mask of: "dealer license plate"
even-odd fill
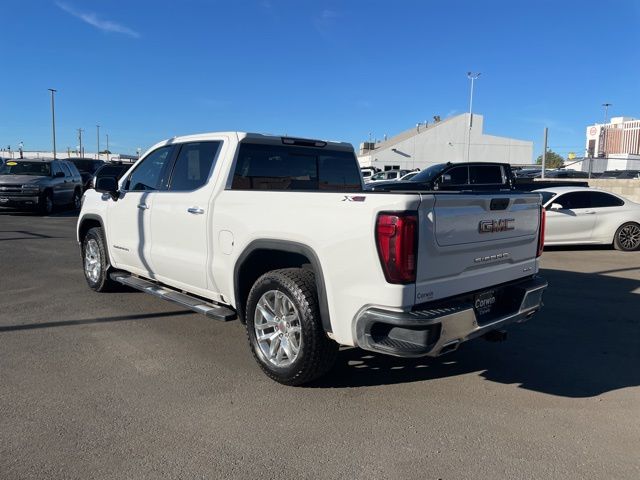
[[[495,290],[488,290],[475,295],[474,300],[474,306],[476,313],[480,316],[485,316],[491,313],[493,309],[496,304],[496,294]]]

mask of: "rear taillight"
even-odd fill
[[[542,205],[540,208],[540,218],[539,231],[538,244],[537,257],[541,256],[543,252],[545,238],[546,216],[546,210]]]
[[[378,214],[376,226],[376,242],[381,263],[386,279],[390,283],[403,284],[415,282],[416,276],[416,258],[417,254],[418,220],[415,212],[387,212]]]

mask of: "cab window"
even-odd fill
[[[154,191],[162,188],[166,180],[166,171],[171,159],[171,154],[173,150],[173,146],[162,147],[154,151],[144,158],[131,174],[128,179],[125,186],[125,190],[132,191]]]

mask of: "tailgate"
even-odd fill
[[[450,194],[443,193],[423,197],[419,212],[420,226],[416,283],[416,302],[419,303],[477,290],[531,275],[537,271],[536,259],[540,211],[538,194],[508,192],[510,193]]]

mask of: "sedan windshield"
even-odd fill
[[[422,183],[423,182],[428,182],[434,179],[444,168],[447,164],[435,164],[423,170],[411,178],[409,181]]]
[[[49,176],[51,172],[49,163],[44,162],[14,161],[8,161],[4,166],[0,168],[0,175],[20,175],[43,176]]]

